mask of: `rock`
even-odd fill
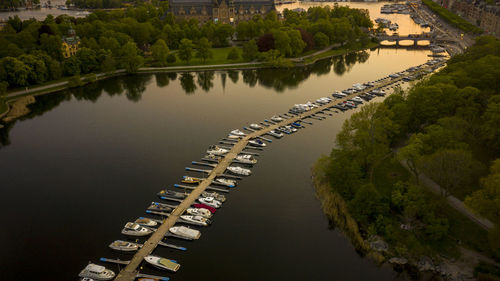
[[[373,236],[368,240],[371,242],[369,242],[371,249],[381,252],[382,251],[387,251],[388,249],[388,244],[379,237],[377,236]]]
[[[389,258],[389,263],[395,264],[404,265],[408,263],[408,260],[406,258],[400,257],[394,257],[390,259]]]
[[[420,271],[431,271],[435,269],[435,267],[432,262],[432,260],[428,257],[424,256],[423,255],[418,263],[418,266]]]

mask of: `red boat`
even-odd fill
[[[203,208],[209,210],[213,215],[216,211],[216,209],[205,204],[198,203],[196,204],[191,205],[196,208]]]

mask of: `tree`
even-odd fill
[[[38,84],[43,82],[47,80],[48,76],[48,71],[44,61],[40,58],[33,55],[28,55],[24,54],[19,57],[20,60],[30,69],[28,78],[28,82],[31,84]]]
[[[106,55],[106,56],[101,64],[100,68],[102,72],[108,73],[116,69],[116,63],[112,55],[110,54]]]
[[[176,56],[173,54],[169,54],[167,57],[167,62],[170,63],[175,63],[176,61]]]
[[[228,40],[232,35],[234,33],[234,29],[231,25],[227,24],[216,24],[215,26],[214,41],[214,45],[217,47],[227,46],[229,45]]]
[[[292,51],[291,50],[291,41],[289,37],[287,32],[280,30],[274,30],[272,33],[274,40],[274,48],[279,51],[281,55],[286,56],[290,55]]]
[[[5,98],[5,94],[6,95],[9,84],[7,81],[1,81],[0,84],[0,99],[1,99]]]
[[[201,59],[204,64],[206,60],[213,57],[213,54],[211,50],[210,51],[211,45],[207,38],[203,37],[204,38],[201,38],[199,42],[197,51],[196,56],[197,57]],[[182,43],[181,41],[181,45],[182,47]]]
[[[20,86],[24,86],[28,85],[29,74],[31,69],[21,61],[15,58],[10,57],[6,57],[0,60],[0,81],[8,81],[9,85]]]
[[[400,149],[397,155],[398,160],[405,162],[409,169],[413,174],[415,178],[417,183],[419,182],[419,171],[417,167],[417,163],[422,155],[423,147],[424,145],[422,139],[422,134],[415,134],[411,136],[408,144]]]
[[[288,31],[288,36],[290,40],[290,51],[289,55],[296,57],[302,53],[306,46],[306,44],[302,39],[302,37],[300,31],[293,29],[295,30],[292,30]]]
[[[68,76],[72,76],[80,74],[81,68],[80,66],[81,64],[79,60],[76,56],[72,56],[64,60],[63,64],[64,74]]]
[[[180,42],[180,44],[178,52],[178,57],[182,60],[186,61],[186,63],[189,63],[189,61],[192,57],[193,48],[194,46],[191,40],[187,39],[182,39]]]
[[[325,48],[330,44],[328,36],[321,32],[317,32],[314,36],[314,40],[315,44],[318,49],[322,49]]]
[[[258,47],[258,51],[261,52],[266,52],[270,50],[275,48],[275,46],[274,37],[272,33],[266,33],[258,38],[258,40],[256,43]]]
[[[51,35],[45,33],[40,35],[40,48],[53,58],[59,61],[63,60],[62,51],[62,46],[61,39],[59,36]]]
[[[240,57],[238,49],[233,47],[228,54],[227,57],[228,60],[238,60]]]
[[[500,159],[496,159],[492,164],[490,168],[490,174],[486,177],[481,180],[481,184],[482,188],[480,190],[476,191],[466,198],[465,203],[467,205],[480,214],[488,218],[494,222],[500,225]],[[499,244],[498,250],[500,250],[500,246]]]
[[[169,51],[168,47],[164,40],[160,39],[158,39],[151,49],[152,49],[152,55],[156,62],[158,62],[160,66],[162,66],[166,65],[168,55]]]
[[[258,57],[258,53],[259,53],[257,45],[255,41],[255,40],[252,39],[243,45],[242,55],[245,60],[251,61]]]
[[[121,54],[121,59],[122,65],[126,70],[128,73],[132,73],[137,71],[142,64],[143,62],[143,58],[139,55],[138,54],[138,50],[136,44],[133,42],[128,42],[122,47],[120,52]]]
[[[97,69],[98,65],[95,51],[91,49],[83,47],[79,49],[75,55],[78,59],[80,61],[80,65],[81,73],[85,73],[83,74],[89,73]]]
[[[468,183],[470,183],[481,164],[473,159],[471,152],[462,150],[455,150],[443,149],[445,150],[440,150],[430,155],[423,156],[418,164],[419,168],[428,176],[437,182],[441,187],[441,194],[444,198],[452,194],[459,194],[463,192],[458,188],[463,188]]]

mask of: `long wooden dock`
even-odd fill
[[[314,115],[340,102],[346,101],[353,96],[368,92],[374,89],[383,87],[401,80],[405,77],[415,74],[420,71],[416,71],[407,75],[403,75],[398,78],[388,80],[342,99],[337,99],[332,102],[315,108],[309,111],[295,115],[279,123],[273,122],[269,122],[268,126],[260,130],[248,134],[234,144],[226,155],[211,171],[208,175],[172,212],[144,244],[144,245],[133,257],[123,270],[121,270],[114,281],[134,281],[138,273],[137,269],[143,261],[144,257],[151,254],[168,232],[171,227],[173,227],[180,217],[196,200],[207,187],[211,184],[215,177],[224,174],[226,169],[236,157],[240,153],[247,147],[248,141],[252,138],[262,136],[270,131],[289,124]],[[438,63],[433,66],[441,65],[444,63]],[[424,68],[430,68],[431,66]]]

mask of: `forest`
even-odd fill
[[[235,26],[227,24],[209,22],[201,25],[197,20],[178,20],[161,5],[145,4],[121,10],[104,11],[98,10],[85,18],[75,18],[64,15],[56,17],[48,16],[43,22],[33,19],[21,21],[17,16],[9,19],[6,26],[0,32],[0,45],[5,47],[0,50],[0,90],[3,94],[8,89],[40,84],[66,77],[78,77],[90,73],[107,73],[117,69],[126,69],[129,73],[135,72],[143,65],[154,66],[189,65],[196,59],[199,64],[242,62],[247,61],[261,61],[288,66],[285,58],[298,56],[334,44],[343,47],[368,44],[370,40],[365,31],[373,25],[366,11],[336,5],[332,8],[315,7],[300,13],[286,10],[282,19],[273,11],[264,17],[257,15],[247,22],[241,22]],[[76,55],[64,59],[61,48],[62,40],[67,35],[70,28],[74,29],[81,41]]]
[[[406,91],[400,91],[388,97],[381,103],[372,103],[364,106],[343,124],[342,130],[336,137],[335,146],[323,167],[332,192],[342,196],[349,212],[358,224],[361,233],[366,237],[380,236],[392,246],[392,251],[397,255],[414,257],[423,254],[453,256],[459,255],[458,243],[499,260],[500,255],[500,42],[495,37],[484,36],[476,38],[476,43],[463,54],[452,57],[445,68],[425,79]],[[497,226],[487,232],[448,206],[446,199],[450,194],[465,202],[468,208],[492,221]],[[442,194],[433,194],[418,180],[421,174],[428,176],[442,187]],[[404,163],[410,172],[403,168]]]

